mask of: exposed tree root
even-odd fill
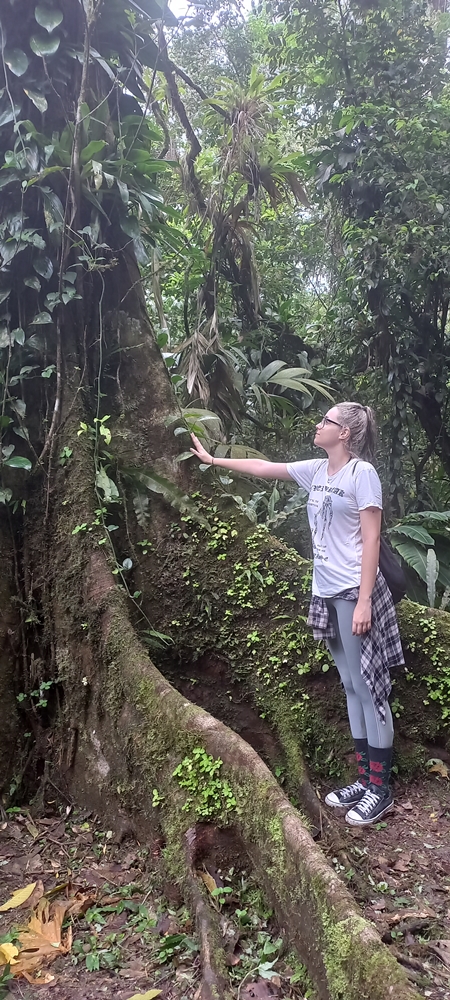
[[[202,974],[201,1000],[231,1000],[231,995],[225,972],[225,957],[221,942],[221,935],[217,914],[206,901],[197,879],[194,873],[196,828],[190,828],[185,835],[187,870],[185,891],[195,918],[197,932],[200,944],[200,954]]]
[[[186,856],[182,846],[184,834],[196,819],[195,795],[185,812],[180,809],[187,797],[174,778],[173,771],[184,755],[197,746],[224,763],[221,774],[227,780],[236,800],[236,807],[227,810],[226,802],[217,804],[216,822],[234,825],[252,862],[255,873],[272,904],[279,924],[297,951],[324,1000],[386,1000],[394,993],[399,1000],[412,1000],[414,995],[405,975],[381,941],[373,927],[363,919],[349,891],[330,868],[303,821],[256,752],[235,733],[180,695],[154,667],[137,639],[102,550],[91,553],[82,576],[75,575],[61,550],[55,582],[55,615],[58,656],[66,694],[66,718],[74,710],[80,723],[76,756],[68,780],[72,795],[112,819],[123,808],[142,838],[160,824],[166,839],[166,859],[173,875],[186,879]],[[212,964],[211,923],[197,897],[196,909],[203,940],[206,974],[211,990],[220,973]],[[74,616],[75,594],[81,594],[89,639],[78,632]],[[156,811],[151,804],[155,785],[162,805]],[[64,740],[66,725],[61,717],[59,735]],[[188,879],[187,887],[193,893],[192,881]],[[69,579],[72,598],[67,597]]]

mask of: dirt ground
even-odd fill
[[[142,845],[131,840],[116,844],[111,830],[104,830],[94,816],[53,801],[39,820],[26,809],[10,813],[0,825],[0,907],[18,889],[37,883],[32,896],[18,907],[0,913],[0,941],[16,941],[19,928],[27,925],[31,912],[38,914],[46,899],[66,910],[61,932],[61,951],[54,961],[41,966],[53,980],[45,986],[45,972],[29,972],[42,986],[17,977],[0,987],[0,1000],[53,1000],[98,1000],[105,995],[120,1000],[159,995],[162,1000],[198,1000],[201,983],[201,962],[194,928],[177,886],[161,882],[161,843]],[[374,923],[387,946],[406,969],[419,994],[431,1000],[450,1000],[450,782],[443,769],[413,784],[395,789],[395,810],[375,827],[358,830],[347,825],[341,812],[332,813],[342,842],[337,857],[322,844],[331,864],[355,894],[367,918]],[[301,965],[287,953],[260,890],[243,869],[231,868],[225,871],[199,872],[217,910],[225,939],[231,993],[241,1000],[314,1000],[316,994]]]
[[[445,764],[440,771],[438,770],[407,786],[399,783],[394,789],[395,809],[378,824],[362,830],[346,825],[343,812],[336,810],[332,813],[343,839],[343,850],[338,858],[329,855],[329,860],[354,892],[367,918],[375,924],[383,940],[405,968],[419,993],[431,1000],[450,1000],[450,783]]]

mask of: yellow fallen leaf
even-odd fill
[[[12,965],[16,963],[16,957],[19,953],[18,948],[14,945],[8,942],[4,942],[6,943],[0,944],[0,966],[9,964]]]
[[[442,777],[447,778],[449,777],[449,773],[448,768],[442,761],[438,761],[435,765],[429,768],[429,772],[434,772],[440,774]]]
[[[14,891],[11,898],[6,902],[0,906],[0,911],[6,911],[17,907],[21,905],[30,897],[36,886],[36,881],[18,890]]]
[[[144,994],[135,994],[128,1000],[153,1000],[162,993],[162,990],[153,989],[148,991]]]
[[[209,892],[212,893],[217,887],[216,881],[214,879],[209,873],[205,872],[200,872],[199,875],[203,882],[206,886]]]
[[[27,829],[31,836],[35,839],[40,836],[39,835],[39,830],[31,820],[25,820],[25,825]]]

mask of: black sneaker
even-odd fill
[[[369,825],[377,821],[382,817],[393,809],[394,803],[391,791],[381,790],[375,790],[374,786],[369,786],[365,791],[364,795],[358,803],[346,813],[345,819],[350,825],[361,826]]]
[[[368,789],[358,780],[356,782],[343,788],[335,790],[327,794],[325,798],[325,803],[329,806],[334,807],[347,808],[359,802],[363,797]]]

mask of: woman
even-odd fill
[[[393,722],[388,700],[391,688],[389,669],[404,662],[395,611],[390,592],[378,568],[382,506],[381,483],[372,463],[376,440],[376,429],[373,410],[358,403],[345,402],[332,407],[316,427],[314,443],[325,451],[328,457],[285,464],[253,459],[232,459],[211,457],[194,434],[192,453],[204,463],[260,478],[294,480],[309,494],[307,507],[313,546],[313,572],[312,595],[308,623],[312,625],[315,638],[325,639],[338,670],[346,693],[349,721],[358,763],[358,778],[354,783],[329,793],[324,800],[329,806],[347,808],[346,819],[351,825],[364,826],[377,821],[394,807],[390,787],[393,735]]]

